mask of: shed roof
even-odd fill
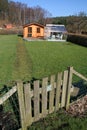
[[[23,25],[23,28],[29,26],[34,25],[39,26],[43,28],[44,28],[44,25],[42,25],[38,23],[31,23]]]

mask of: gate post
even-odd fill
[[[25,108],[24,97],[23,86],[23,82],[22,81],[18,81],[17,84],[17,90],[18,96],[19,106],[20,112],[21,124],[21,128],[22,126],[21,130],[27,130],[26,126],[25,117]]]
[[[67,86],[66,99],[66,109],[68,109],[70,101],[70,92],[72,84],[72,79],[73,71],[73,67],[68,67],[68,77]]]

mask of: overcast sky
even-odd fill
[[[33,7],[38,5],[47,10],[51,13],[53,17],[58,16],[67,16],[77,14],[80,12],[85,12],[87,15],[87,0],[14,0],[12,1],[21,2],[27,4],[29,7]]]

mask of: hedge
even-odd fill
[[[0,35],[7,35],[14,34],[23,35],[23,30],[13,29],[4,29],[0,30]]]
[[[87,47],[87,35],[83,35],[77,34],[68,33],[67,36],[67,41],[71,42],[75,44],[76,44]]]

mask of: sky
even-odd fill
[[[27,6],[32,7],[34,7],[38,5],[39,6],[45,9],[51,13],[52,15],[52,17],[62,16],[66,16],[75,15],[79,13],[80,12],[85,12],[87,15],[87,0],[12,0],[16,2],[21,2],[27,4]]]

